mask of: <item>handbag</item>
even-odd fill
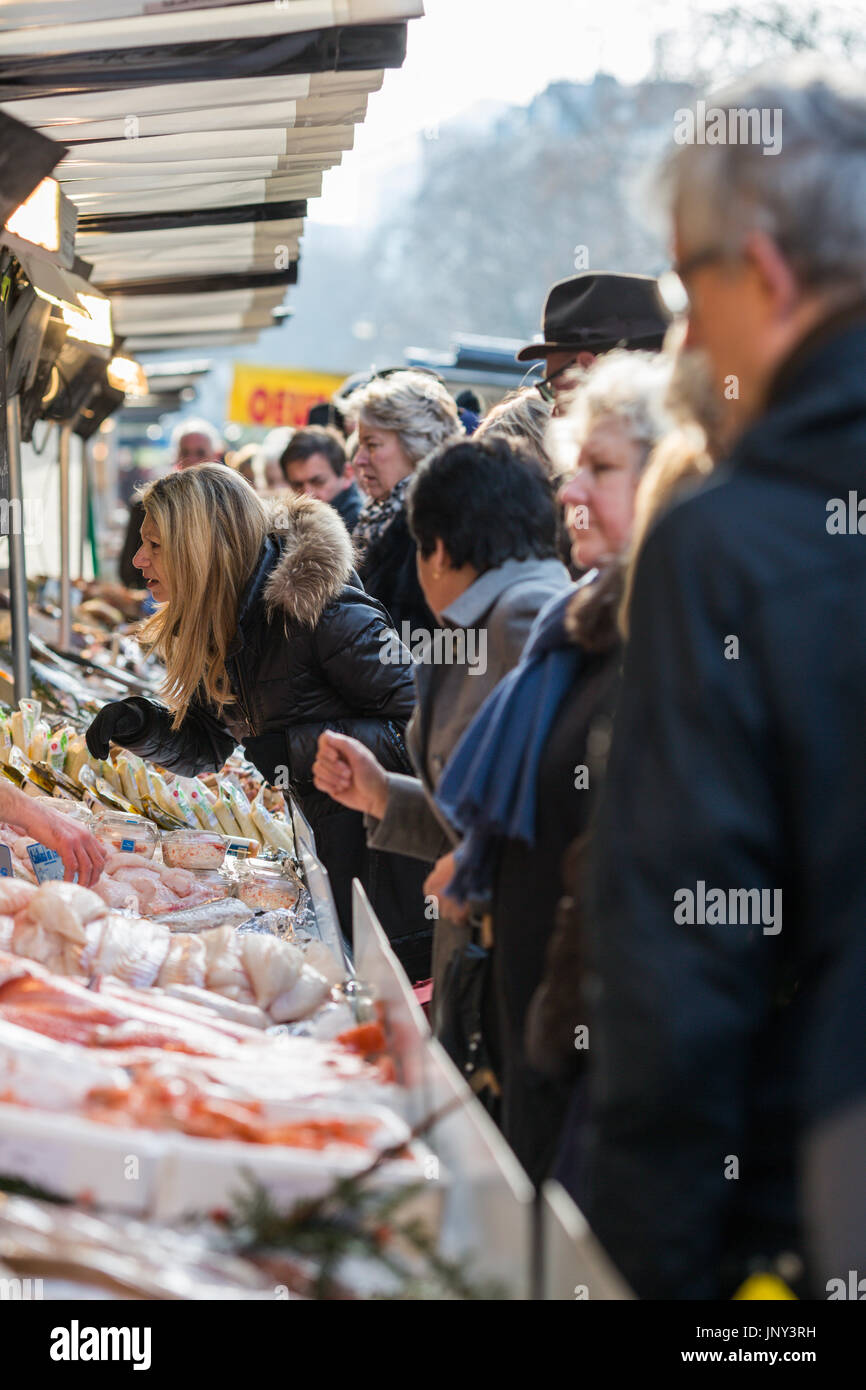
[[[490,1045],[487,1000],[492,983],[492,959],[489,918],[472,919],[470,940],[453,952],[446,965],[442,984],[434,999],[438,1040],[475,1094],[491,1115],[496,1118],[501,1093]]]

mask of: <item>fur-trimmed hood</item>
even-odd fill
[[[292,619],[306,626],[314,627],[325,609],[341,592],[353,574],[354,553],[351,539],[339,514],[328,504],[309,497],[288,495],[273,506],[273,534],[282,552],[265,585],[263,596],[267,609],[283,611]]]

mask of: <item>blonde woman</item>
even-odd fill
[[[357,875],[368,889],[385,928],[411,939],[413,919],[423,922],[420,865],[404,880],[391,859],[367,850],[360,814],[342,809],[312,786],[312,768],[319,734],[328,728],[354,736],[393,771],[411,771],[401,738],[414,704],[411,657],[394,640],[386,611],[362,589],[353,571],[351,542],[339,516],[328,505],[308,497],[291,497],[271,510],[238,473],[210,463],[167,476],[145,489],[141,545],[133,560],[159,608],[143,629],[142,639],[165,663],[162,705],[137,696],[107,705],[88,729],[87,744],[96,756],[106,756],[111,740],[174,771],[190,775],[219,768],[239,742],[268,782],[288,786],[315,831],[318,851],[329,872],[344,930],[349,930],[351,878]],[[415,940],[407,940],[402,958],[414,970]],[[419,954],[429,956],[429,924],[424,925],[426,945]],[[389,661],[379,659],[387,643]]]
[[[358,422],[358,446],[353,462],[358,479],[369,500],[360,514],[353,532],[360,574],[367,591],[377,597],[389,613],[401,635],[404,625],[429,631],[436,624],[425,602],[416,571],[416,548],[407,523],[405,505],[407,488],[418,462],[446,440],[464,433],[453,399],[436,376],[416,370],[401,370],[381,374],[350,396],[346,407]]]

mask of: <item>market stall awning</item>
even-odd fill
[[[380,87],[385,67],[400,66],[405,52],[406,21],[423,13],[419,0],[234,0],[210,0],[181,8],[172,0],[0,0],[0,107],[68,149],[54,175],[78,212],[77,253],[92,265],[91,281],[112,296],[117,330],[139,351],[170,346],[242,342],[269,326],[296,274],[307,201],[321,193],[322,174],[352,148],[355,125],[365,117],[368,94]]]

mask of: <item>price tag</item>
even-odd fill
[[[41,883],[47,880],[62,880],[65,872],[62,860],[59,854],[38,842],[27,845],[27,851],[37,879]],[[73,881],[77,882],[77,873]]]
[[[12,861],[10,848],[4,844],[0,844],[0,877],[13,877]]]
[[[121,850],[124,852],[128,852],[132,853],[135,852],[135,839],[123,839],[121,842]]]

